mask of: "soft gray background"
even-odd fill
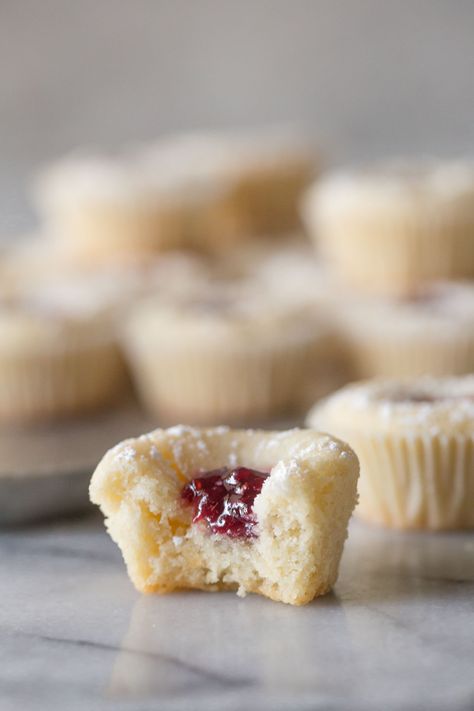
[[[31,228],[35,217],[28,205],[27,184],[31,171],[62,152],[83,144],[113,147],[123,142],[149,138],[173,129],[295,121],[304,122],[334,160],[357,160],[385,154],[419,152],[441,154],[472,152],[474,141],[474,0],[0,0],[0,235]]]

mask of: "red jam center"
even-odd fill
[[[256,497],[260,492],[268,474],[244,467],[239,467],[232,469],[225,467],[204,473],[187,483],[180,494],[184,500],[194,507],[193,523],[204,519],[213,533],[225,534],[231,537],[240,538],[249,538],[256,537],[256,519],[253,513],[253,505]]]

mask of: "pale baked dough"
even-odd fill
[[[308,430],[292,430],[285,432],[239,431],[225,428],[201,429],[179,426],[124,441],[107,453],[93,475],[90,487],[91,500],[102,508],[109,533],[121,549],[132,581],[140,591],[165,593],[181,588],[196,588],[208,590],[237,590],[240,595],[250,592],[257,592],[275,600],[297,605],[304,604],[329,590],[336,580],[349,518],[356,501],[358,461],[351,449],[339,440]],[[192,524],[192,511],[181,501],[180,493],[184,484],[199,472],[237,464],[271,472],[254,504],[258,535],[255,539],[241,540],[218,534],[211,534],[203,522]]]
[[[399,528],[449,529],[474,527],[474,375],[455,378],[423,378],[403,380],[373,380],[346,387],[312,410],[307,419],[307,425],[332,432],[348,441],[358,455],[361,465],[357,514],[367,521]]]

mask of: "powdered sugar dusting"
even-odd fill
[[[345,387],[320,406],[316,406],[307,419],[311,423],[319,423],[330,428],[331,419],[326,419],[329,412],[338,417],[352,419],[367,416],[375,417],[380,425],[386,428],[393,426],[422,430],[432,434],[438,434],[452,427],[471,428],[474,433],[474,375],[437,378],[427,376],[409,379],[377,379]]]
[[[238,441],[234,438],[230,444],[230,449],[228,459],[229,466],[233,468],[237,466],[239,462],[237,453],[238,445]]]
[[[124,446],[122,445],[117,446],[117,455],[116,455],[118,462],[123,463],[130,464],[136,461],[138,454],[136,449],[132,445],[128,444]]]
[[[167,434],[174,437],[181,437],[187,434],[196,436],[200,436],[200,431],[196,428],[186,425],[179,424],[169,428],[166,431]]]
[[[158,461],[162,458],[156,446],[157,445],[152,444],[149,451],[150,455],[154,460]]]

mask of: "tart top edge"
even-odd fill
[[[339,425],[356,430],[365,429],[371,432],[401,432],[429,436],[440,434],[452,435],[463,434],[474,436],[474,374],[466,376],[437,378],[428,376],[402,379],[390,378],[378,378],[351,384],[343,388],[322,402],[315,405],[308,415],[307,420],[308,425],[318,427],[324,426],[330,428],[334,422],[336,431],[340,431]]]
[[[283,491],[287,491],[289,483],[315,474],[319,477],[358,476],[358,460],[352,449],[344,442],[330,435],[310,429],[293,429],[285,431],[235,430],[224,427],[199,428],[180,425],[165,429],[158,429],[138,437],[122,441],[106,453],[93,474],[90,486],[90,497],[93,502],[102,505],[109,497],[111,480],[116,481],[118,498],[122,496],[124,489],[146,477],[164,476],[183,485],[201,473],[224,467],[246,467],[269,473],[270,480]]]

